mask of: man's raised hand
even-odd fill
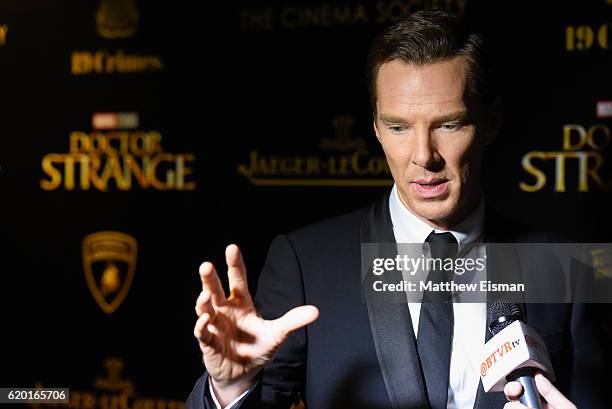
[[[320,313],[316,307],[307,305],[294,308],[276,320],[265,320],[258,315],[249,292],[245,265],[239,248],[235,245],[228,245],[225,253],[230,292],[229,298],[226,296],[215,268],[210,262],[204,262],[199,269],[202,286],[202,291],[196,301],[195,309],[198,316],[193,333],[198,340],[203,354],[203,360],[211,380],[217,398],[222,406],[227,405],[250,387],[259,371],[273,358],[274,354],[290,333],[315,321]]]

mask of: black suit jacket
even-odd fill
[[[261,275],[255,301],[258,310],[265,319],[277,318],[296,305],[312,304],[320,309],[320,317],[315,323],[290,335],[261,375],[257,385],[237,406],[243,409],[260,408],[287,409],[300,398],[312,409],[350,408],[356,409],[410,408],[429,408],[408,307],[406,303],[383,304],[362,302],[360,254],[361,243],[395,243],[388,206],[388,194],[368,208],[315,224],[276,238],[272,243]],[[581,408],[604,408],[602,363],[605,358],[599,308],[593,305],[551,304],[528,304],[524,306],[527,323],[544,337],[557,377],[557,386]],[[515,225],[487,214],[485,231],[491,242],[548,242],[546,235],[521,230]],[[206,372],[197,382],[187,401],[187,407],[193,409],[214,408],[208,394],[208,383]],[[502,408],[506,401],[502,393],[485,394],[480,383],[474,407],[478,409]],[[524,263],[523,268],[529,270],[529,263]]]

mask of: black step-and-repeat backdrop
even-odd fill
[[[2,386],[66,386],[72,388],[71,406],[76,409],[180,409],[203,365],[191,330],[195,321],[193,306],[200,287],[196,268],[204,260],[213,260],[222,270],[224,245],[236,241],[244,250],[253,289],[269,243],[275,235],[307,223],[366,205],[391,186],[389,171],[373,134],[363,71],[369,41],[383,28],[415,10],[434,8],[461,12],[494,39],[503,105],[504,131],[487,152],[486,201],[504,215],[580,240],[610,242],[611,179],[609,149],[612,115],[611,0],[562,2],[438,0],[181,2],[130,0],[1,0],[0,5],[0,151],[2,303],[2,356],[0,376]]]

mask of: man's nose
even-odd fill
[[[431,168],[440,162],[440,156],[433,141],[429,129],[420,129],[415,132],[414,144],[412,154],[412,162],[416,165],[423,168]]]

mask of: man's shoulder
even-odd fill
[[[287,233],[286,235],[291,239],[296,240],[311,239],[315,238],[322,239],[338,238],[341,236],[352,235],[359,232],[364,213],[367,208],[363,208],[355,210],[318,221],[301,227]]]
[[[569,239],[551,231],[540,227],[530,225],[511,217],[505,216],[493,209],[487,208],[486,212],[485,227],[486,234],[489,242],[505,242],[528,243],[564,243],[570,241]]]

